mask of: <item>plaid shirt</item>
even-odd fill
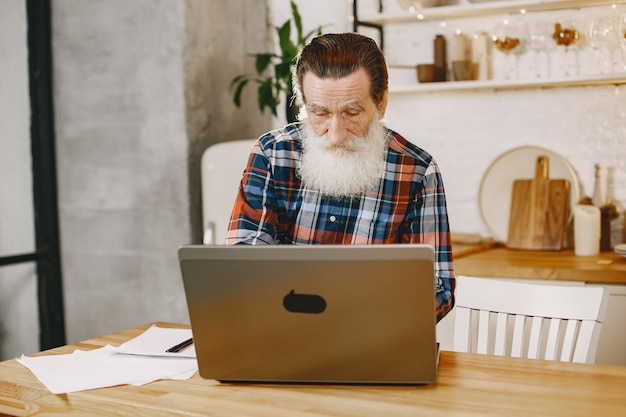
[[[452,261],[450,236],[443,182],[437,165],[430,155],[395,132],[387,129],[388,149],[385,168],[380,183],[359,196],[340,198],[327,197],[302,183],[297,173],[301,156],[304,131],[301,123],[293,123],[282,129],[267,133],[256,142],[243,176],[230,221],[225,244],[363,244],[418,243],[429,244],[435,247],[436,320],[442,319],[453,306],[455,282]]]

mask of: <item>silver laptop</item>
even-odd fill
[[[295,245],[241,246],[182,246],[178,251],[200,376],[225,382],[400,384],[423,384],[436,381],[438,352],[436,344],[433,247],[425,245]]]

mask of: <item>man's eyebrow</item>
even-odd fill
[[[352,102],[354,103],[349,103],[343,106],[342,107],[341,109],[345,111],[346,110],[353,110],[360,111],[364,109],[363,103],[359,102]],[[311,111],[328,111],[327,107],[317,104],[310,104],[307,108]]]
[[[348,104],[343,107],[344,110],[357,110],[359,111],[364,109],[364,107],[362,103],[360,102],[354,102]]]
[[[320,105],[316,104],[312,104],[308,106],[307,106],[310,111],[316,111],[314,112],[321,111],[325,111],[326,109],[326,108]]]

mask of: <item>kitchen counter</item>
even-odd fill
[[[501,247],[494,247],[490,248],[477,248],[472,253],[468,247],[459,251],[459,256],[454,252],[454,264],[456,275],[465,275],[510,278],[524,278],[594,283],[617,284],[626,284],[626,259],[613,252],[602,252],[597,256],[581,257],[574,254],[573,250],[551,251],[540,251],[514,250]]]
[[[471,234],[453,233],[451,234],[452,242],[453,261],[474,254],[486,251],[495,247],[496,243],[492,238],[484,238],[479,235]]]

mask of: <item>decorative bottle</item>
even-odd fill
[[[615,198],[614,181],[614,167],[607,167],[606,194],[606,203],[609,221],[610,223],[610,248],[611,250],[617,245],[623,242],[623,238],[622,236],[624,225],[624,210]]]
[[[435,68],[434,81],[439,82],[446,81],[447,77],[447,55],[446,40],[444,36],[440,34],[437,34],[434,40],[434,64]]]
[[[613,215],[607,200],[604,187],[604,182],[601,164],[595,164],[595,168],[594,189],[592,199],[592,204],[600,209],[601,216],[600,235],[600,251],[611,251],[611,216]]]
[[[593,193],[592,200],[592,204],[599,208],[603,207],[606,203],[606,195],[604,189],[604,184],[602,172],[602,165],[597,163],[595,166],[595,172]]]

